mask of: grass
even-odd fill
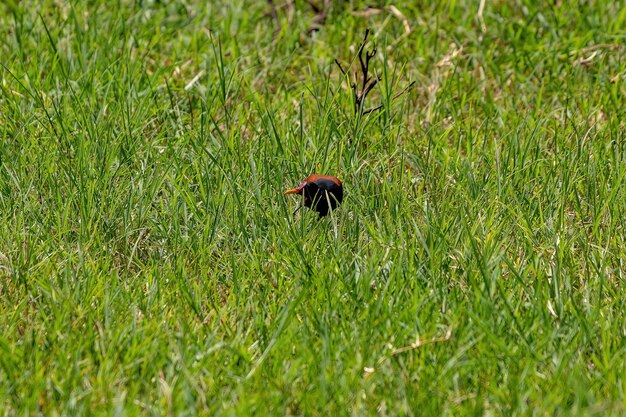
[[[298,2],[291,17],[281,8],[277,33],[265,2],[8,1],[0,6],[0,405],[3,415],[416,415],[615,416],[626,414],[625,228],[626,200],[626,7],[622,1],[568,2],[486,1],[482,25],[477,2],[378,2],[379,13],[359,14],[372,2],[336,2],[321,30],[309,36],[306,30],[314,16],[307,4]],[[307,210],[290,216],[298,201],[281,193],[312,172],[339,175],[346,187],[345,203],[327,219]],[[366,107],[383,104],[381,111],[355,116],[352,94],[333,59],[357,69],[353,57],[367,27],[379,51],[371,64],[382,80],[366,100]],[[413,80],[416,86],[395,100],[391,98]]]

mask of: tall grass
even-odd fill
[[[278,31],[265,2],[10,2],[0,5],[0,403],[4,415],[599,415],[625,414],[626,335],[624,281],[625,268],[626,158],[625,137],[626,9],[621,2],[486,2],[482,25],[474,2],[405,2],[374,5],[358,2],[335,4],[320,31],[306,34],[313,14],[306,3],[278,11]],[[312,172],[338,175],[345,183],[345,203],[325,219],[307,210],[291,215],[298,201],[281,193]],[[366,27],[379,51],[371,64],[381,80],[365,104],[380,111],[355,115],[352,91],[333,59],[358,70],[354,57]],[[415,87],[392,99],[413,80]]]

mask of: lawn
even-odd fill
[[[313,7],[306,1],[114,1],[8,0],[0,4],[0,415],[457,416],[624,416],[626,409],[626,6],[623,1],[324,1]],[[344,182],[344,204],[322,219],[306,208],[293,215],[299,198],[282,194],[311,173],[336,175]],[[361,98],[362,69],[357,55],[374,50],[368,69],[374,88]]]

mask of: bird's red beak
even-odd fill
[[[302,182],[299,186],[293,189],[288,190],[284,192],[285,195],[290,194],[302,194],[303,190],[305,187],[307,183],[308,182]]]

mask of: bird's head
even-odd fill
[[[285,195],[291,194],[295,194],[302,195],[303,193],[305,188],[310,184],[309,182],[305,180],[306,181],[301,182],[298,186],[292,189],[290,189],[284,192]]]

